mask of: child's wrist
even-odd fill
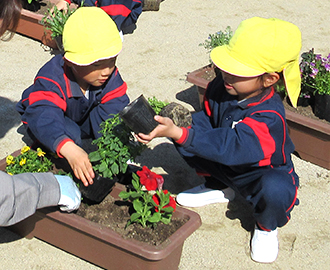
[[[179,126],[174,126],[174,129],[172,139],[176,141],[180,140],[181,136],[182,138],[183,132],[182,128],[178,127]]]

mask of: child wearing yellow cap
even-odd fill
[[[29,135],[48,149],[67,159],[76,177],[82,181],[85,186],[93,183],[94,173],[87,154],[80,146],[83,138],[97,138],[101,136],[99,132],[101,122],[109,118],[111,114],[117,114],[130,102],[126,93],[127,85],[122,79],[116,66],[116,58],[122,48],[122,42],[116,25],[113,21],[102,9],[95,7],[80,7],[68,20],[64,27],[63,36],[64,55],[56,55],[39,70],[32,85],[23,92],[22,98],[15,107],[22,116],[22,121]]]
[[[72,3],[79,5],[88,6],[92,6],[98,7],[104,10],[113,20],[116,24],[119,31],[123,31],[123,33],[132,31],[136,28],[136,24],[137,20],[142,12],[143,2],[142,0],[59,0],[56,5],[59,10],[66,10],[68,5]]]
[[[166,117],[154,116],[159,125],[148,135],[138,133],[137,137],[140,142],[147,143],[155,137],[165,136],[173,139],[180,154],[199,174],[206,175],[204,184],[178,194],[177,203],[190,207],[197,207],[213,203],[227,202],[234,199],[235,194],[240,194],[253,206],[256,224],[251,241],[251,258],[256,262],[267,263],[275,261],[278,254],[277,228],[285,225],[289,221],[292,208],[298,204],[297,193],[299,180],[290,157],[294,150],[294,146],[289,136],[285,118],[285,111],[280,97],[275,91],[274,86],[282,77],[292,104],[296,105],[300,89],[300,76],[298,59],[301,47],[301,33],[295,25],[278,19],[267,19],[256,17],[241,22],[229,44],[212,49],[211,56],[212,61],[222,71],[208,86],[205,94],[203,110],[192,115],[193,121],[190,127],[184,129],[174,125],[172,120]]]

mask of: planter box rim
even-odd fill
[[[92,236],[103,240],[112,244],[118,248],[128,251],[134,250],[134,253],[151,260],[159,260],[169,255],[174,246],[180,245],[182,237],[186,238],[199,228],[201,224],[200,216],[195,212],[178,206],[172,217],[189,217],[189,220],[178,229],[183,229],[179,238],[175,232],[167,239],[159,245],[155,246],[133,239],[123,239],[118,233],[103,225],[98,224],[72,213],[64,213],[58,210],[52,212],[52,208],[48,208],[37,210],[38,214],[40,217],[44,216],[53,220],[53,221],[62,223],[75,228],[85,234],[86,234],[86,230]],[[124,189],[116,186],[112,189],[118,193]],[[194,226],[189,226],[192,222]],[[123,245],[122,239],[125,240]],[[138,245],[139,249],[135,249]],[[121,244],[118,245],[119,240]]]
[[[294,122],[306,127],[323,133],[330,134],[330,124],[324,123],[314,119],[304,116],[292,111],[285,109],[286,117],[287,121],[289,121]]]

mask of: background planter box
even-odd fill
[[[330,125],[307,117],[291,111],[286,110],[286,118],[290,136],[295,146],[295,150],[300,158],[330,170]],[[213,66],[209,65],[192,72],[187,75],[187,81],[196,85],[200,100],[202,103],[204,94],[208,84],[212,78],[212,72],[214,76]]]
[[[42,19],[44,16],[44,14],[40,14],[24,9],[22,9],[21,14],[21,16],[16,32],[32,38],[42,42],[44,44],[54,49],[57,49],[56,41],[51,38],[51,32],[50,30],[46,30],[42,24],[41,23]],[[49,2],[54,3],[54,4],[58,2],[57,0],[49,0]]]
[[[167,239],[161,244],[157,246],[151,246],[133,239],[125,240],[120,235],[108,228],[83,218],[73,213],[65,213],[58,211],[57,207],[38,210],[35,214],[15,225],[8,227],[12,231],[24,237],[31,238],[36,237],[61,249],[106,269],[118,269],[169,270],[178,269],[180,261],[184,240],[200,227],[201,223],[200,216],[195,212],[179,207],[178,206],[172,217],[183,218],[188,218],[189,220]],[[110,194],[117,198],[120,191],[124,189],[124,186],[116,186]],[[6,166],[6,161],[4,159],[0,161],[0,170],[4,171]],[[12,154],[19,154],[19,151]]]

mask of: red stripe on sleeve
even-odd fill
[[[67,105],[65,101],[55,93],[54,92],[44,91],[35,91],[37,92],[32,92],[29,96],[29,105],[31,105],[36,102],[43,100],[47,100],[47,101],[51,102],[60,108],[64,111],[66,111]]]
[[[120,15],[126,17],[131,13],[131,10],[125,6],[120,4],[118,5],[113,5],[105,6],[101,7],[107,14],[113,16]]]
[[[68,138],[65,139],[59,143],[59,145],[57,147],[56,152],[57,154],[60,158],[64,158],[63,157],[60,153],[61,148],[62,148],[65,143],[70,141],[74,142],[72,139]]]
[[[182,135],[179,140],[175,141],[177,142],[175,143],[182,144],[186,141],[188,134],[188,129],[183,127],[181,127],[182,131],[183,131]]]
[[[209,101],[204,95],[204,105],[206,112],[206,114],[210,117],[212,114],[209,103]]]
[[[55,81],[49,78],[41,76],[38,77],[37,78],[36,76],[35,81],[39,79],[43,79],[51,82],[55,84],[59,89],[62,94],[64,100],[66,100],[66,96],[64,94],[63,90],[58,82]]]
[[[245,124],[251,128],[257,136],[264,154],[264,158],[263,159],[259,161],[259,166],[263,166],[270,165],[271,163],[271,157],[272,155],[275,151],[276,147],[275,142],[269,131],[268,127],[265,123],[261,122],[259,122],[251,118],[247,117],[242,121],[240,122]]]
[[[124,82],[121,86],[109,92],[101,99],[101,103],[103,104],[115,98],[120,97],[126,94],[127,86],[126,82]]]

